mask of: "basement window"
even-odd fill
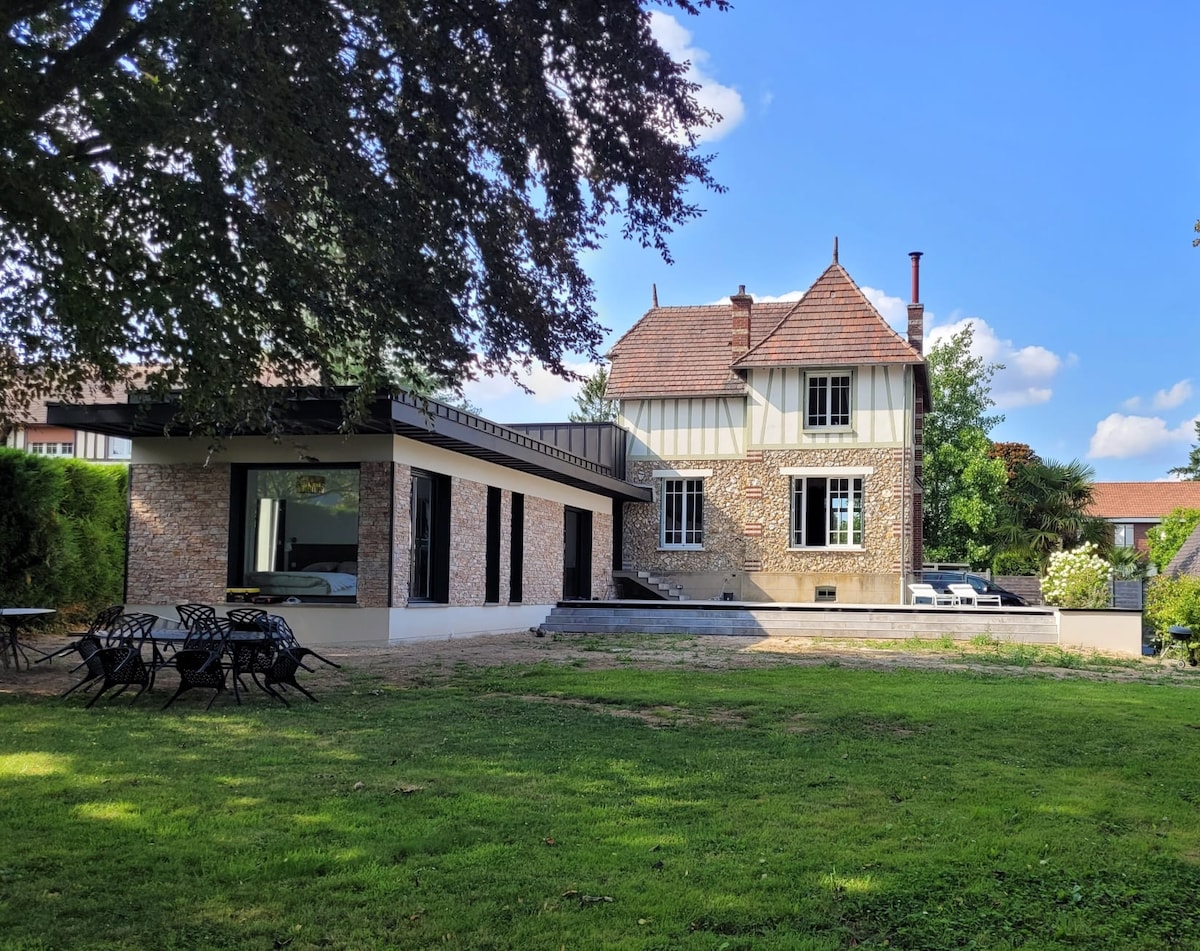
[[[815,593],[815,600],[818,602],[836,602],[836,586],[817,586]]]

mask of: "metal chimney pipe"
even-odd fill
[[[924,252],[914,251],[909,253],[912,264],[912,278],[911,303],[919,303],[919,262]]]

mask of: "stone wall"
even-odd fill
[[[393,519],[391,543],[392,561],[392,605],[400,607],[407,606],[410,581],[411,559],[411,465],[400,463],[393,465]]]
[[[563,544],[564,506],[560,503],[526,494],[525,499],[524,566],[523,575],[523,602],[527,604],[547,604],[561,600],[563,592]]]
[[[229,536],[230,465],[220,464],[204,467],[193,464],[130,466],[129,566],[125,599],[128,603],[172,605],[189,602],[219,602],[225,600]]]
[[[680,583],[690,597],[710,597],[727,590],[739,599],[814,600],[816,586],[836,586],[838,600],[897,601],[903,562],[911,557],[912,525],[904,525],[912,490],[905,482],[906,454],[895,448],[836,448],[751,451],[744,460],[672,461],[671,469],[710,469],[714,474],[704,479],[704,546],[702,551],[660,550],[658,484],[654,503],[628,503],[625,508],[624,559],[628,569],[647,570]],[[864,480],[864,543],[860,549],[789,548],[790,532],[791,477],[779,471],[784,468],[848,467],[873,470]],[[662,461],[631,463],[628,477],[631,482],[654,485],[653,470],[665,468]]]
[[[393,501],[392,496],[393,464],[384,462],[365,462],[360,465],[359,480],[358,559],[357,603],[364,607],[389,607],[390,583],[389,572],[391,568],[389,557],[391,546]]]
[[[453,605],[480,605],[484,603],[485,586],[487,485],[456,477],[451,478],[449,596],[449,603]]]
[[[611,596],[613,583],[612,574],[614,521],[611,514],[592,512],[592,552],[591,575],[591,594],[593,598],[603,598]]]

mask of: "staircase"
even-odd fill
[[[555,607],[539,629],[549,633],[661,633],[707,635],[736,635],[762,637],[786,636],[849,639],[893,640],[911,638],[969,640],[980,635],[997,640],[1042,644],[1058,644],[1058,615],[1050,608],[991,608],[914,605],[809,605],[735,602],[657,601],[563,602]]]
[[[680,601],[687,600],[681,585],[672,583],[667,579],[653,575],[650,571],[636,570],[615,570],[611,573],[614,579],[622,579],[639,587],[650,597],[673,601]]]

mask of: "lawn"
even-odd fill
[[[585,669],[548,663],[460,668],[423,686],[402,688],[353,669],[318,704],[218,706],[204,714],[202,699],[160,713],[155,702],[86,703],[0,693],[0,948],[467,948],[786,949],[901,948],[1200,948],[1200,692],[1191,686],[982,671],[860,670],[832,664],[724,670]]]

